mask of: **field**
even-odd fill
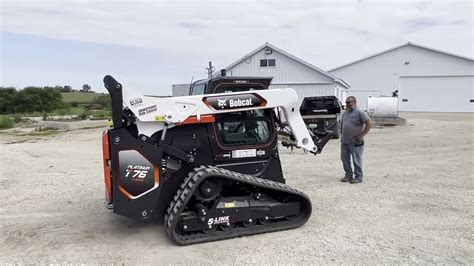
[[[80,103],[87,103],[91,102],[99,96],[100,96],[104,94],[96,93],[85,93],[75,92],[72,92],[68,93],[61,93],[64,102],[67,103],[75,102]]]
[[[102,264],[254,264],[258,265],[291,264],[474,264],[474,183],[473,150],[474,114],[446,114],[402,113],[407,120],[407,126],[375,128],[367,135],[365,153],[365,179],[363,184],[347,184],[339,181],[343,174],[339,156],[339,142],[333,139],[321,154],[316,156],[305,154],[300,150],[290,151],[282,148],[280,152],[287,184],[306,193],[313,201],[313,214],[306,224],[296,229],[182,247],[175,246],[168,240],[161,220],[146,224],[116,215],[104,207],[101,144],[101,129],[91,129],[66,132],[55,136],[22,138],[0,134],[0,192],[2,199],[0,206],[0,264],[71,264],[87,263]]]

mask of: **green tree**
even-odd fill
[[[18,108],[15,112],[33,112],[37,111],[42,112],[47,112],[63,107],[62,96],[58,91],[53,88],[27,87],[19,92],[18,99]]]
[[[0,114],[5,114],[14,113],[14,109],[17,103],[18,93],[18,91],[13,87],[0,87]]]
[[[82,87],[82,91],[87,92],[89,92],[91,90],[91,86],[87,84],[84,84]]]

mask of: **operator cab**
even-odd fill
[[[272,128],[270,124],[271,110],[251,110],[249,111],[241,111],[225,114],[216,115],[217,128],[220,134],[219,143],[224,146],[236,146],[255,145],[267,143],[273,133]],[[266,90],[271,82],[272,78],[260,77],[231,77],[224,76],[197,81],[191,85],[190,95],[213,94],[220,93],[243,92],[258,90]]]
[[[215,123],[209,126],[208,130],[215,138],[210,139],[216,144],[211,146],[214,151],[216,163],[219,164],[255,162],[256,157],[263,161],[267,161],[270,157],[274,157],[276,152],[277,136],[274,113],[272,109],[257,109],[259,110],[239,111],[215,115]],[[271,82],[272,78],[264,77],[232,77],[222,76],[194,82],[190,88],[190,95],[197,95],[241,92],[244,94],[257,90],[267,90]],[[266,163],[256,165],[252,163],[252,166],[248,165],[245,170],[241,169],[232,169],[247,172],[246,169],[255,169],[250,174],[262,171]]]

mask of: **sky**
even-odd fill
[[[112,1],[84,0],[0,0],[1,33],[0,56],[0,86],[11,86],[15,87],[68,85],[79,90],[83,84],[89,84],[95,92],[106,92],[102,80],[105,75],[111,74],[126,88],[138,90],[145,94],[160,95],[171,95],[172,84],[186,83],[208,77],[204,70],[210,60],[217,70],[222,69],[267,42],[326,71],[345,64],[409,42],[467,57],[474,58],[473,14],[474,10],[474,1],[365,1],[314,1],[244,0],[232,1],[224,0],[202,1],[116,0]]]

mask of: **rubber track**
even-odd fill
[[[309,218],[311,214],[311,203],[309,199],[305,194],[282,183],[272,181],[249,175],[239,173],[213,166],[200,166],[189,173],[174,197],[168,208],[165,217],[165,228],[170,239],[178,245],[186,245],[218,240],[267,232],[284,230],[298,227],[304,224]],[[180,215],[186,207],[186,205],[201,182],[210,177],[217,177],[258,187],[282,192],[288,195],[293,195],[298,197],[303,201],[301,205],[301,214],[294,219],[282,221],[277,221],[264,225],[255,225],[248,227],[238,227],[223,231],[218,231],[186,235],[181,235],[177,234],[175,229],[178,224]]]

